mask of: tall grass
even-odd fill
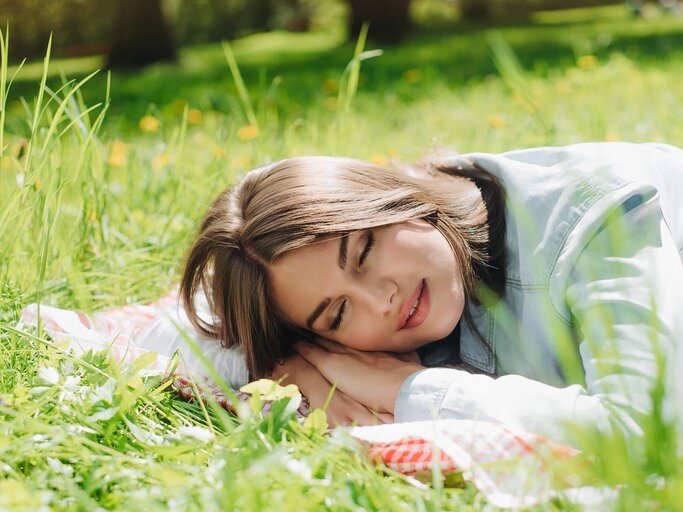
[[[662,140],[683,146],[681,59],[639,60],[621,52],[599,54],[578,46],[573,61],[532,71],[510,48],[524,31],[513,27],[495,35],[472,34],[499,68],[453,86],[424,55],[441,40],[419,40],[402,48],[365,50],[365,40],[349,50],[335,73],[287,72],[285,67],[269,81],[267,71],[241,71],[240,59],[249,60],[242,44],[197,50],[224,74],[224,90],[234,87],[227,77],[230,70],[241,93],[211,101],[201,94],[184,102],[150,105],[123,124],[106,116],[115,106],[117,89],[153,83],[160,71],[153,69],[125,84],[119,76],[85,74],[81,80],[50,79],[49,47],[39,80],[22,84],[22,100],[12,93],[16,80],[7,63],[7,31],[0,38],[0,427],[0,508],[23,510],[85,510],[147,508],[151,510],[319,510],[482,510],[488,507],[474,489],[424,484],[372,466],[341,432],[328,437],[301,428],[284,411],[264,419],[246,409],[238,420],[211,404],[206,408],[179,400],[161,378],[141,378],[142,364],[123,369],[99,353],[76,358],[65,353],[40,330],[17,325],[20,308],[36,301],[87,311],[157,298],[176,282],[180,260],[196,223],[211,198],[245,170],[262,162],[296,154],[341,154],[387,163],[393,159],[412,160],[436,146],[489,151],[590,140]],[[596,439],[588,449],[592,462],[566,478],[622,488],[615,510],[676,509],[683,498],[683,476],[679,459],[662,455],[673,428],[653,417],[646,462],[631,456],[628,439]],[[571,503],[555,502],[541,506],[542,510],[573,510]],[[309,91],[306,104],[291,90]]]

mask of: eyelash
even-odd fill
[[[364,249],[359,259],[359,267],[362,266],[365,261],[372,250],[375,244],[375,239],[374,235],[370,232]],[[338,314],[329,329],[334,332],[339,328],[343,319],[344,313],[346,306],[346,301],[345,299],[341,306]]]
[[[373,248],[375,243],[375,238],[374,236],[371,232],[368,237],[368,240],[364,249],[359,259],[359,266],[362,266],[367,257],[370,253]]]

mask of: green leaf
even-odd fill
[[[240,389],[241,392],[248,393],[252,395],[256,395],[262,400],[278,400],[284,398],[290,398],[300,394],[297,386],[293,384],[282,386],[276,382],[269,379],[260,379],[244,385]]]
[[[144,368],[156,360],[157,356],[157,352],[148,352],[136,358],[134,362],[129,366],[129,372],[133,374],[137,373]]]
[[[305,420],[302,427],[304,433],[310,436],[315,435],[323,435],[327,431],[328,425],[326,414],[322,409],[314,409]]]

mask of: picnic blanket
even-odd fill
[[[430,421],[347,428],[350,435],[362,444],[369,458],[404,474],[425,479],[457,473],[478,488],[492,505],[505,508],[515,508],[531,506],[557,495],[552,473],[554,462],[575,458],[578,454],[576,450],[555,443],[539,435],[492,422],[467,420],[438,420]],[[200,349],[219,368],[219,375],[234,387],[237,400],[248,400],[251,395],[239,391],[239,384],[246,381],[239,351],[229,351],[214,340],[203,339],[190,325],[178,304],[177,290],[154,303],[145,305],[127,305],[91,315],[45,306],[30,305],[22,311],[22,322],[36,325],[39,313],[41,325],[50,336],[77,354],[90,350],[107,350],[122,364],[127,364],[152,351],[158,354],[144,370],[147,375],[168,375],[174,366],[173,385],[181,397],[190,400],[198,398],[193,390],[198,389],[201,398],[213,397],[223,407],[235,412],[235,406],[211,379],[195,350]],[[301,420],[309,414],[309,405],[304,396],[296,412]],[[584,491],[579,501],[595,500],[594,490],[589,490],[587,499]],[[171,364],[175,350],[182,352],[178,366]],[[187,340],[188,334],[196,344],[194,352]]]

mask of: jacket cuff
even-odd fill
[[[438,419],[441,408],[442,402],[448,389],[458,374],[457,370],[445,368],[426,368],[418,371],[409,376],[403,383],[400,389],[395,402],[394,415],[395,422],[402,422]]]

